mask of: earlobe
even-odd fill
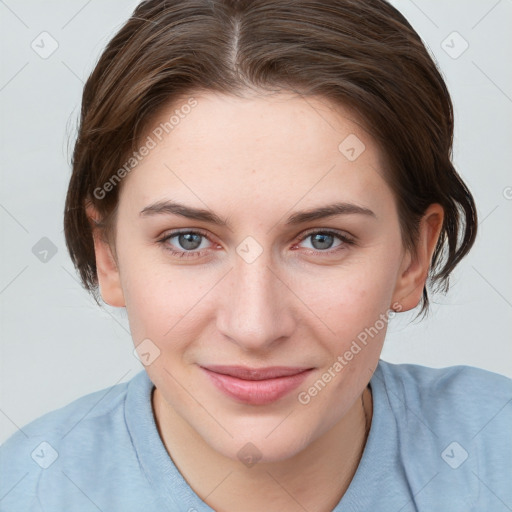
[[[420,222],[415,255],[407,251],[402,263],[393,296],[393,303],[400,304],[400,311],[407,311],[415,308],[421,300],[423,293],[423,289],[428,276],[434,251],[436,247],[443,224],[444,214],[443,208],[438,204],[432,204],[426,211]]]
[[[118,265],[112,253],[112,250],[107,241],[103,239],[101,229],[95,225],[100,219],[98,212],[90,203],[86,208],[86,212],[92,226],[98,282],[100,293],[103,301],[109,305],[116,307],[125,307],[125,302],[123,293]]]

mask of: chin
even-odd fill
[[[274,463],[284,461],[297,455],[307,447],[309,442],[299,437],[301,435],[296,432],[283,431],[282,436],[277,436],[273,439],[266,439],[263,434],[260,439],[249,436],[238,437],[234,440],[228,443],[215,443],[210,445],[212,449],[224,456],[233,460],[240,462],[248,467],[251,467],[256,464]]]
[[[323,434],[329,427],[328,422],[322,423],[321,427],[313,425],[308,426],[304,418],[297,414],[295,421],[291,418],[298,412],[294,412],[288,418],[286,414],[265,419],[253,417],[225,424],[226,430],[230,432],[233,437],[229,436],[226,432],[222,434],[206,429],[204,424],[198,425],[196,431],[211,448],[223,456],[236,461],[240,461],[245,464],[248,459],[250,468],[251,460],[259,464],[280,462],[297,456]]]

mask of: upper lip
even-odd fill
[[[203,366],[203,368],[213,372],[230,376],[246,380],[262,380],[289,376],[298,374],[311,369],[308,367],[288,367],[278,366],[262,368],[254,368],[239,366],[215,365]]]

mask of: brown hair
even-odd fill
[[[396,9],[383,0],[148,0],[142,2],[107,46],[84,87],[79,130],[72,161],[73,170],[66,199],[64,225],[67,247],[84,285],[98,301],[98,286],[91,224],[86,215],[85,204],[91,202],[104,220],[99,225],[108,240],[112,241],[120,186],[102,188],[116,175],[121,178],[120,168],[134,152],[149,122],[166,104],[195,91],[211,91],[242,96],[249,89],[294,91],[299,94],[320,96],[351,108],[380,146],[387,160],[386,178],[396,197],[404,246],[414,250],[419,221],[430,204],[439,202],[445,211],[444,224],[432,259],[428,285],[447,291],[449,274],[474,244],[477,228],[475,203],[472,196],[452,165],[453,111],[451,100],[443,79],[417,33]],[[427,312],[429,294],[424,286],[421,312]]]

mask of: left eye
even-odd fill
[[[307,234],[304,238],[302,238],[301,242],[306,240],[311,239],[312,248],[316,250],[323,251],[327,249],[331,249],[335,238],[338,238],[341,242],[336,247],[343,244],[344,240],[343,240],[342,236],[335,233],[329,232],[315,232]]]

